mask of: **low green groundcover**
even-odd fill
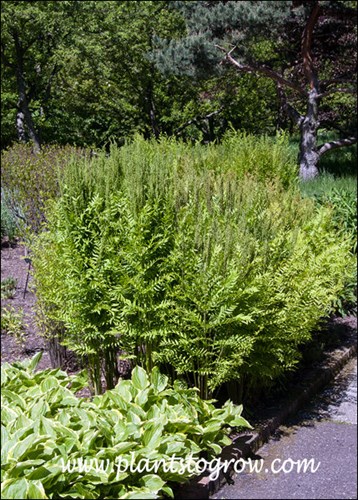
[[[193,471],[184,465],[204,457],[208,460],[219,454],[223,446],[232,443],[228,436],[231,427],[251,427],[241,415],[242,407],[228,402],[220,409],[215,408],[213,402],[200,399],[197,390],[184,388],[177,381],[172,388],[168,386],[168,378],[154,368],[150,376],[139,366],[133,370],[131,380],[120,380],[115,388],[91,399],[79,398],[74,394],[86,384],[83,375],[69,376],[59,369],[34,372],[42,353],[38,353],[32,360],[10,364],[6,363],[1,367],[2,441],[1,461],[2,465],[2,498],[12,499],[27,498],[159,498],[165,496],[174,497],[170,485],[186,481]]]

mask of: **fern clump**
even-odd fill
[[[224,383],[236,384],[236,399],[241,399],[244,390],[258,385],[263,386],[284,372],[295,367],[300,357],[299,346],[307,341],[322,316],[329,313],[332,302],[342,289],[347,275],[353,268],[349,238],[335,233],[332,224],[332,211],[327,207],[316,208],[312,200],[302,198],[294,182],[279,174],[286,160],[277,143],[273,151],[276,159],[273,175],[266,165],[254,165],[246,154],[241,158],[239,144],[235,151],[237,162],[229,152],[220,165],[220,148],[191,147],[171,140],[152,143],[138,139],[120,149],[113,148],[110,157],[70,165],[61,182],[61,193],[48,215],[47,231],[39,236],[34,247],[34,268],[40,308],[54,322],[65,326],[64,343],[79,354],[87,365],[95,392],[103,391],[102,371],[108,388],[112,388],[118,379],[117,358],[119,353],[150,372],[157,365],[173,379],[180,377],[199,389],[202,397],[208,398]],[[264,146],[259,143],[259,154],[252,154],[255,161],[263,157]]]

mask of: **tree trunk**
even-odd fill
[[[318,115],[318,93],[316,89],[311,89],[308,96],[307,112],[300,125],[300,131],[301,135],[300,140],[300,152],[299,156],[300,174],[300,178],[304,180],[312,179],[318,175],[318,169],[317,165],[320,156],[317,149],[317,131],[319,126]]]
[[[160,132],[156,116],[156,112],[153,95],[153,90],[152,83],[150,82],[147,87],[146,91],[145,102],[146,102],[147,114],[149,118],[150,122],[151,132],[153,136],[157,139],[159,138]]]
[[[25,121],[24,113],[19,108],[16,115],[16,127],[19,141],[23,143],[26,143]]]
[[[22,75],[19,70],[17,73],[18,93],[19,93],[18,108],[16,123],[19,140],[22,141],[26,140],[24,125],[25,123],[27,129],[28,135],[33,143],[35,152],[39,152],[41,148],[40,138],[35,128],[32,117],[29,107],[27,98],[25,90],[25,83]]]
[[[41,148],[40,139],[34,125],[30,109],[29,108],[29,101],[26,92],[26,84],[24,75],[23,58],[23,48],[18,36],[15,36],[15,43],[17,59],[16,74],[18,96],[16,124],[19,140],[22,141],[26,140],[24,124],[26,124],[28,135],[33,143],[35,152],[39,152]]]

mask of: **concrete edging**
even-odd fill
[[[347,362],[357,354],[357,344],[355,343],[347,347],[339,348],[332,352],[328,356],[319,366],[312,369],[308,372],[304,382],[304,387],[296,390],[285,402],[282,408],[276,416],[270,418],[254,432],[249,434],[245,433],[239,435],[232,444],[224,448],[220,456],[221,461],[236,459],[234,460],[246,459],[252,455],[267,442],[270,437],[287,418],[293,414],[326,385],[338,374]],[[174,492],[174,499],[191,500],[207,499],[226,484],[231,482],[234,471],[232,465],[225,474],[221,469],[218,478],[214,480],[209,478],[209,472],[203,474],[190,480],[189,483],[179,486]]]

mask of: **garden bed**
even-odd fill
[[[11,306],[17,311],[21,309],[24,311],[24,333],[23,337],[24,341],[23,345],[17,343],[14,337],[5,333],[1,333],[1,341],[2,345],[1,354],[1,362],[12,362],[29,358],[41,350],[43,353],[38,369],[43,369],[52,368],[49,354],[46,347],[44,340],[38,333],[35,318],[35,311],[34,307],[36,300],[32,285],[32,277],[30,272],[26,294],[24,294],[29,265],[25,261],[26,250],[24,245],[19,242],[11,245],[4,239],[1,249],[1,272],[2,280],[11,277],[16,279],[17,283],[14,297],[10,299],[2,299],[2,307]],[[356,335],[357,327],[357,318],[353,316],[347,316],[343,318],[339,317],[335,317],[329,320],[327,327],[330,336],[335,340],[328,348],[332,350],[339,345],[344,344],[350,339],[352,335]],[[63,367],[69,374],[79,372],[79,367],[74,356],[69,356],[65,366]],[[294,379],[300,376],[293,375]]]
[[[322,356],[332,360],[334,367],[340,363],[333,357],[337,346],[347,350],[355,341],[357,329],[357,317],[348,316],[344,318],[335,317],[329,320],[316,340],[308,350],[316,349],[325,333],[327,338],[324,349],[319,353],[315,352],[308,356],[306,352],[298,370],[286,378],[284,387],[279,384],[249,412],[246,416],[255,429],[253,433],[239,434],[230,434],[234,444],[224,448],[221,458],[225,460],[244,458],[255,452],[288,413],[292,412],[311,394],[310,381],[318,379],[317,374],[322,372],[321,377],[318,381],[323,384],[334,369],[320,368]],[[28,275],[28,264],[24,259],[25,255],[25,247],[19,243],[11,246],[4,241],[1,249],[2,271],[2,280],[12,277],[16,279],[16,289],[12,298],[4,299],[1,306],[11,306],[17,311],[21,309],[24,311],[24,332],[22,344],[17,343],[14,337],[8,334],[2,333],[2,362],[12,362],[32,357],[36,353],[42,350],[42,358],[37,369],[51,368],[51,363],[44,339],[38,333],[35,318],[35,308],[36,298],[32,285],[31,274],[29,278],[26,293],[25,289]],[[217,480],[210,482],[207,474],[194,478],[184,486],[176,486],[175,491],[175,498],[209,498],[210,493],[217,490],[223,483],[230,480],[231,471],[226,474],[221,474]],[[69,356],[66,364],[63,368],[70,374],[78,372],[79,368],[75,356]],[[290,406],[283,403],[285,395],[291,395]],[[89,396],[88,390],[84,389],[76,396]],[[306,385],[305,376],[311,374]],[[330,357],[329,351],[334,351]]]
[[[7,240],[3,240],[1,250],[1,281],[13,277],[16,281],[16,289],[13,298],[1,299],[2,308],[12,307],[16,312],[23,311],[23,343],[17,343],[15,337],[6,333],[1,332],[1,362],[12,362],[29,358],[41,350],[43,354],[37,369],[43,369],[52,368],[49,354],[46,348],[44,339],[38,334],[38,330],[35,319],[35,309],[36,297],[33,290],[31,272],[29,276],[27,288],[25,294],[25,289],[29,266],[25,260],[26,252],[25,246],[19,242],[10,245]],[[67,361],[67,365],[63,368],[70,373],[78,372],[79,368],[74,356],[70,356]]]

